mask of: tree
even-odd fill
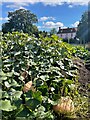
[[[2,26],[2,32],[6,33],[9,32],[16,31],[20,31],[18,32],[23,31],[25,33],[30,33],[28,34],[34,33],[38,31],[37,27],[34,25],[33,24],[38,22],[37,16],[35,14],[31,13],[31,11],[23,9],[18,9],[20,10],[17,10],[13,12],[8,12],[8,18],[9,18],[8,22],[4,23]]]
[[[46,37],[48,36],[48,32],[46,31],[39,31],[39,35],[40,35],[45,38]]]
[[[80,40],[80,42],[84,44],[88,42],[88,11],[84,12],[79,23],[77,32],[77,36]]]
[[[56,34],[57,32],[55,28],[52,28],[50,32],[50,35]]]
[[[89,1],[88,8],[88,41],[90,44],[90,3]]]

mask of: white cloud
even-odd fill
[[[26,9],[27,10],[25,7],[20,6],[19,9]]]
[[[8,20],[8,17],[2,18],[4,17],[0,17],[0,19],[1,21],[6,20]]]
[[[2,3],[0,0],[0,5],[1,7]]]
[[[63,27],[63,29],[68,27],[64,26],[65,25],[61,22],[57,22],[49,21],[47,22],[43,22],[43,25],[42,26],[38,26],[37,25],[38,29],[42,30],[46,30],[49,31],[54,28],[58,31],[60,26],[62,29]]]
[[[41,21],[51,20],[55,20],[55,18],[53,17],[49,17],[43,16],[45,17],[42,17],[38,20]]]
[[[60,0],[44,0],[46,1],[42,0],[42,3],[44,3],[44,5],[56,6],[57,5],[63,5],[64,4],[63,0],[59,1]]]
[[[40,28],[41,30],[42,26],[37,26],[39,30]]]
[[[46,5],[53,5],[53,6],[57,5],[61,5],[65,3],[73,5],[87,5],[90,0],[25,0],[27,1],[23,0],[2,0],[2,2],[13,2],[19,4],[19,5],[23,3],[28,3],[32,4],[40,2],[44,3]]]
[[[73,8],[73,5],[70,5],[67,7],[72,8]]]
[[[79,21],[77,21],[73,24],[70,25],[73,27],[77,27],[79,23]]]
[[[64,27],[64,24],[61,22],[55,22],[50,21],[43,23],[43,28],[47,28],[52,29],[53,28]]]
[[[24,2],[20,2],[22,3],[18,2],[17,3],[15,2],[13,3],[11,3],[5,7],[10,8],[21,9],[21,8],[25,9],[25,6],[28,6],[29,4]]]

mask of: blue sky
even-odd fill
[[[20,3],[19,0],[13,0],[13,3],[12,0],[2,0],[2,3],[0,3],[0,8],[2,13],[0,15],[0,30],[1,28],[1,24],[7,22],[8,18],[7,17],[9,11],[15,11],[17,9],[24,8],[29,10],[33,13],[37,15],[38,19],[38,23],[36,24],[39,29],[40,30],[44,30],[49,31],[53,28],[56,28],[58,31],[58,27],[64,28],[67,27],[77,27],[78,24],[80,19],[81,19],[81,15],[84,14],[82,13],[88,9],[88,0],[87,0],[83,2],[83,0],[78,0],[78,2],[75,0],[67,0],[70,2],[68,2],[65,0],[47,0],[49,1],[45,0],[26,0],[26,2],[23,2],[23,0],[20,0]]]

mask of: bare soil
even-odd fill
[[[79,59],[74,59],[73,61],[76,66],[77,64],[78,70],[79,80],[78,80],[80,83],[80,88],[79,89],[81,93],[84,93],[84,96],[85,94],[88,95],[88,84],[90,84],[90,70],[88,70],[85,66],[85,64],[83,60]]]

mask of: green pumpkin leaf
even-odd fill
[[[16,107],[11,105],[10,101],[8,100],[1,100],[1,104],[0,109],[4,111],[12,111],[16,109]]]

